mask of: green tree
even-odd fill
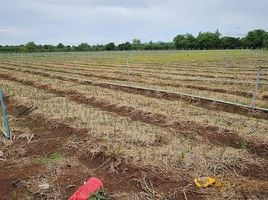
[[[134,50],[138,50],[142,49],[142,45],[140,40],[138,39],[133,39],[132,44],[132,49]]]
[[[100,44],[96,44],[98,45],[93,45],[91,49],[94,51],[104,51],[105,50],[105,46]]]
[[[62,49],[65,47],[62,43],[59,43],[57,46],[57,48]]]
[[[256,29],[258,30],[254,30],[249,32],[248,33],[243,41],[244,42],[244,46],[246,46],[246,47],[255,49],[258,48],[263,48],[266,32],[265,31],[261,29]]]
[[[66,51],[69,52],[74,51],[74,48],[72,46],[68,45],[66,47]]]
[[[26,47],[26,51],[29,52],[37,52],[38,51],[38,47],[34,42],[31,42],[27,43],[25,47]]]
[[[222,37],[221,40],[221,47],[225,49],[234,49],[239,48],[241,47],[241,43],[239,38],[224,36],[226,37]]]
[[[80,51],[90,51],[90,47],[91,49],[90,45],[89,45],[86,43],[81,43],[81,44],[77,46],[77,50]]]
[[[141,43],[142,42],[138,39],[133,39],[132,44],[135,45],[140,45]]]
[[[177,35],[173,40],[175,43],[175,47],[178,49],[192,49],[196,48],[196,39],[193,35],[189,34],[185,34],[183,35]]]
[[[221,47],[220,32],[219,34],[218,29],[215,33],[209,32],[203,32],[205,33],[200,32],[197,38],[198,47],[201,49],[217,49]]]
[[[60,43],[56,46],[56,50],[61,52],[66,50],[64,45],[61,43]]]
[[[266,32],[264,36],[263,47],[266,49],[268,49],[268,32]]]
[[[119,43],[118,48],[120,51],[125,50],[131,50],[132,46],[129,42],[127,42],[125,43],[120,44]]]
[[[242,48],[251,48],[248,46],[250,46],[246,38],[247,37],[243,37],[239,39],[241,40],[240,41]]]
[[[176,49],[183,49],[183,45],[184,35],[180,34],[176,36],[173,40],[175,44]]]
[[[43,47],[44,51],[49,52],[51,52],[55,51],[55,47],[52,45],[44,45]]]
[[[115,50],[116,46],[113,42],[111,43],[109,43],[105,45],[105,50],[110,51],[111,51]]]

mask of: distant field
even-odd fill
[[[14,141],[8,142],[1,138],[0,149],[4,153],[3,160],[0,164],[0,177],[4,177],[1,196],[9,198],[11,193],[19,198],[51,198],[65,199],[90,176],[96,176],[103,180],[109,199],[242,199],[259,199],[268,198],[268,113],[236,106],[230,103],[236,103],[268,109],[268,51],[230,51],[213,51],[141,51],[119,52],[57,53],[13,54],[0,54],[0,86],[6,94],[5,98]],[[197,189],[193,183],[193,177],[211,176],[218,178],[224,185],[220,188]],[[14,188],[15,194],[5,185],[18,179],[23,182],[23,186]],[[49,184],[51,189],[40,192],[37,186],[41,181]],[[206,98],[223,101],[223,105],[216,102],[208,102],[202,98]],[[260,67],[259,85],[256,91],[256,75]],[[201,96],[201,100],[190,97],[186,95]],[[59,155],[55,160],[51,155]],[[231,104],[224,105],[225,100]],[[11,172],[15,176],[7,176]]]
[[[256,105],[261,107],[268,108],[267,98],[268,100],[268,52],[264,51],[151,51],[146,51],[142,52],[128,52],[129,72],[126,66],[126,53],[122,52],[77,53],[41,54],[26,54],[3,57],[2,62],[2,67],[8,67],[13,71],[19,67],[20,70],[30,70],[34,72],[40,71],[61,76],[71,76],[75,78],[96,81],[103,81],[122,84],[128,83],[134,86],[139,86],[178,92],[216,99],[246,104],[251,106],[253,99],[253,94],[255,90],[256,75],[258,67],[262,67],[259,88],[256,94]]]

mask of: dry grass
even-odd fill
[[[6,82],[1,81],[1,84],[6,85],[8,90],[15,93],[17,99],[27,105],[33,104],[40,108],[36,112],[40,112],[45,115],[63,120],[71,119],[72,125],[81,128],[87,128],[91,130],[89,137],[94,137],[99,141],[98,146],[98,150],[105,149],[108,156],[117,157],[132,158],[134,162],[144,166],[148,165],[167,170],[173,169],[190,171],[192,177],[205,176],[215,176],[223,178],[233,172],[234,168],[242,170],[248,166],[261,166],[264,161],[263,159],[257,159],[242,149],[241,150],[225,147],[219,147],[205,144],[185,138],[172,131],[138,122],[134,122],[126,118],[121,117],[86,106],[69,101],[63,97],[54,97],[52,95],[36,89],[11,82]],[[152,147],[152,144],[156,138],[165,135],[167,143]],[[83,152],[94,153],[86,147],[91,145],[84,141],[81,149],[81,144],[77,144]]]
[[[201,54],[198,52],[193,52],[191,59],[187,58],[187,55],[178,55],[182,60],[186,56],[187,62],[176,64],[172,62],[168,62],[166,55],[161,56],[166,59],[159,63],[137,63],[141,55],[133,55],[133,59],[131,65],[131,83],[139,86],[154,87],[154,88],[187,93],[207,97],[248,104],[252,104],[252,98],[248,97],[243,97],[243,94],[239,95],[234,95],[227,93],[212,92],[213,89],[223,89],[232,92],[232,91],[252,93],[254,90],[254,82],[256,74],[256,65],[266,66],[265,61],[268,55],[264,52],[259,53],[262,59],[256,59],[255,52],[222,52],[214,53],[209,52]],[[90,79],[99,81],[108,80],[117,83],[126,83],[127,79],[126,67],[116,59],[114,62],[113,58],[114,54],[102,57],[95,56],[88,58],[85,56],[77,57],[76,66],[71,57],[49,57],[42,61],[38,57],[34,58],[26,58],[17,61],[19,67],[33,67],[40,70],[44,68],[46,72],[53,74],[64,74],[59,72],[49,72],[49,70],[59,70],[67,73],[72,76],[83,79],[89,78],[83,75],[87,74],[92,77]],[[229,63],[228,67],[224,67],[219,57],[226,54],[229,56]],[[264,67],[261,78],[262,83],[267,83],[267,70]],[[267,101],[260,98],[256,101],[257,105],[267,107]],[[234,83],[224,84],[219,80],[226,81],[235,81],[250,82],[246,84],[238,84]],[[261,84],[259,88],[260,93],[267,90],[268,85]],[[201,86],[208,89],[203,91],[191,87]],[[215,76],[215,78],[206,78],[206,76]],[[216,61],[212,62],[208,59],[213,59]],[[10,63],[15,63],[14,58]],[[177,88],[173,84],[178,84]],[[71,75],[78,72],[79,74]],[[151,58],[153,55],[149,55]],[[175,56],[173,59],[177,59]],[[108,67],[102,67],[106,65]]]
[[[189,181],[195,177],[208,176],[216,177],[223,182],[224,187],[219,190],[211,188],[204,192],[208,199],[236,199],[243,198],[244,192],[247,198],[255,199],[266,196],[257,189],[267,190],[267,180],[259,177],[251,177],[244,174],[254,169],[260,169],[267,164],[267,160],[250,153],[245,148],[237,149],[227,146],[216,145],[207,141],[196,131],[189,126],[189,130],[179,130],[166,126],[155,125],[132,119],[128,116],[123,116],[115,112],[107,112],[96,107],[70,100],[66,97],[47,92],[43,90],[11,81],[0,80],[0,84],[4,90],[15,99],[25,105],[34,106],[38,108],[31,113],[40,114],[48,119],[56,119],[69,123],[71,127],[84,128],[89,130],[84,140],[78,140],[74,137],[66,143],[65,148],[76,149],[80,155],[95,155],[103,151],[106,156],[112,158],[130,160],[137,165],[145,168],[149,166],[157,171],[173,171],[175,181],[181,172],[187,172]],[[268,141],[267,133],[268,129],[267,120],[256,119],[237,114],[226,113],[221,111],[209,110],[182,102],[159,99],[102,88],[91,85],[83,85],[41,76],[1,69],[1,73],[10,75],[34,81],[41,84],[50,84],[52,88],[56,88],[65,91],[73,90],[79,92],[87,97],[93,97],[97,99],[103,99],[111,105],[121,107],[129,107],[149,113],[156,113],[166,116],[167,123],[195,123],[202,127],[214,126],[221,130],[226,129],[237,134],[246,140]],[[82,173],[92,173],[79,162],[75,162],[76,158],[62,157],[56,164],[48,163],[44,175],[34,180],[29,180],[26,185],[31,192],[49,198],[62,198],[60,188],[57,184],[57,180],[64,172],[60,169],[71,161]],[[149,179],[145,178],[138,180],[139,186],[145,191],[140,193],[126,193],[120,192],[112,194],[110,198],[119,199],[157,199],[172,198],[174,193],[166,194],[156,193],[154,186]],[[34,136],[39,134],[38,130],[32,131],[26,128],[22,129],[16,126],[16,122],[11,118],[11,130],[19,130],[20,134],[14,136],[10,144],[6,141],[3,148],[8,155],[7,147],[17,140],[22,140],[30,144]],[[112,63],[95,58],[91,64],[106,64],[107,66],[121,64],[118,57]],[[62,60],[56,57],[55,60],[50,60],[52,68],[58,62],[62,64]],[[241,97],[233,95],[226,95],[226,99],[231,98],[241,101]],[[72,60],[65,59],[64,63],[72,70],[71,65]],[[78,64],[87,67],[86,60],[82,59]],[[115,170],[116,163],[112,163],[108,170]],[[49,185],[49,190],[41,188],[37,185]],[[237,56],[236,61],[242,62],[243,57]],[[158,65],[157,67],[164,71],[170,70]],[[171,63],[170,68],[175,70],[177,66]],[[144,70],[148,70],[150,63],[144,66]],[[201,62],[191,61],[193,65],[197,65]],[[111,69],[107,76],[114,74]],[[215,97],[213,92],[206,95]],[[229,65],[237,65],[231,61]],[[30,64],[35,59],[29,59]],[[151,78],[151,82],[158,81]],[[174,88],[166,88],[160,88],[174,90]],[[186,191],[188,188],[179,188]],[[25,165],[30,160],[25,160]],[[183,198],[187,199],[187,193]],[[139,57],[137,62],[143,58]]]
[[[36,81],[45,84],[55,84],[58,88],[66,90],[71,90],[78,91],[86,95],[108,100],[111,104],[120,105],[125,105],[143,109],[145,111],[155,113],[159,113],[163,114],[171,119],[171,121],[194,121],[202,125],[204,124],[234,131],[246,138],[254,138],[260,140],[267,141],[267,136],[268,126],[265,120],[251,118],[237,114],[222,112],[215,111],[197,107],[180,101],[170,101],[161,99],[157,99],[139,95],[135,94],[120,92],[116,92],[112,90],[90,85],[83,85],[66,81],[57,80],[37,75],[30,75],[18,72],[12,74],[19,77],[23,76],[27,79]]]

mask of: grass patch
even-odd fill
[[[51,154],[47,157],[45,158],[38,159],[38,163],[43,164],[48,164],[57,162],[60,158],[61,156],[59,152],[55,152]]]
[[[91,196],[90,195],[89,200],[104,200],[109,199],[107,197],[104,189],[102,189],[98,191]]]
[[[247,141],[243,140],[241,140],[240,143],[240,148],[242,149],[246,149],[247,147]]]

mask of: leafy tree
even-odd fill
[[[132,49],[134,50],[138,50],[142,49],[142,45],[140,40],[138,39],[133,39],[132,44]]]
[[[91,48],[92,51],[104,51],[105,50],[105,46],[100,44],[96,44],[98,45],[93,45]]]
[[[176,43],[175,44],[176,49],[183,49],[184,45],[183,47],[183,42],[182,42],[184,39],[184,35],[180,35],[182,34],[178,35],[172,40]]]
[[[52,45],[44,45],[43,47],[44,51],[49,52],[51,52],[55,51],[55,47]]]
[[[63,49],[65,46],[61,43],[60,42],[57,46],[58,49]]]
[[[70,52],[74,50],[74,48],[72,46],[68,45],[66,47],[66,51]]]
[[[229,36],[222,37],[218,30],[214,32],[200,32],[196,38],[190,34],[181,34],[176,36],[173,40],[173,42],[155,42],[143,43],[138,39],[134,39],[132,43],[127,42],[120,44],[117,46],[112,42],[105,45],[99,44],[91,46],[86,43],[82,43],[77,46],[71,46],[69,45],[65,46],[61,43],[55,46],[46,44],[44,45],[37,45],[33,42],[30,42],[25,45],[10,45],[0,46],[0,52],[41,52],[76,51],[102,51],[106,50],[110,51],[119,49],[120,50],[144,50],[153,50],[180,49],[217,49],[221,48],[225,49],[248,48],[264,48],[268,49],[268,32],[261,29],[257,29],[248,32],[246,36],[242,38],[228,37]]]
[[[81,43],[79,46],[78,44],[77,51],[89,51],[91,47],[89,47],[91,46],[86,43]]]
[[[145,47],[144,45],[145,49],[146,50],[152,50],[156,47],[153,46],[155,46],[153,42],[153,41],[148,42],[150,43],[145,43]]]
[[[29,52],[37,52],[38,51],[38,47],[34,42],[30,42],[26,44],[26,51]]]
[[[135,45],[140,45],[141,43],[142,42],[138,39],[133,39],[132,44]]]
[[[264,36],[263,47],[266,49],[268,49],[268,32],[266,32]]]
[[[244,49],[245,48],[250,48],[250,46],[248,40],[247,41],[246,37],[242,37],[244,38],[240,38],[241,47]]]
[[[173,40],[175,43],[175,47],[178,49],[194,49],[196,46],[196,39],[193,35],[189,34],[185,34],[183,35],[177,35]]]
[[[248,46],[246,47],[251,48],[255,49],[258,48],[262,48],[263,46],[266,32],[265,31],[261,29],[256,29],[258,30],[249,31],[244,40],[244,46]]]
[[[173,43],[167,42],[157,42],[159,43],[154,43],[153,48],[154,49],[163,50],[174,49],[174,47]]]
[[[120,44],[119,43],[118,48],[120,51],[125,50],[131,50],[131,44],[128,42],[124,43]]]
[[[110,51],[111,51],[115,50],[116,46],[113,42],[111,43],[109,43],[105,45],[105,50]]]
[[[200,32],[197,38],[198,47],[201,49],[216,49],[220,48],[221,45],[220,34],[217,29],[217,31],[215,33],[209,32],[203,32],[205,33]]]
[[[224,36],[226,37],[222,37],[221,40],[221,47],[224,49],[234,49],[239,48],[241,47],[241,43],[239,38]]]
[[[62,52],[66,51],[67,50],[64,44],[60,43],[56,46],[55,51]]]

